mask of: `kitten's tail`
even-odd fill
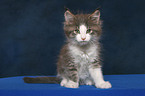
[[[56,77],[33,77],[35,78],[31,77],[24,77],[23,79],[25,83],[53,83],[57,84],[60,83],[61,79],[60,81],[60,78]]]

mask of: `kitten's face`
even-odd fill
[[[101,28],[99,18],[100,20],[100,14],[99,10],[97,10],[92,14],[79,14],[75,15],[70,12],[71,11],[67,11],[66,10],[65,15],[64,30],[68,40],[74,44],[77,44],[82,45],[90,43],[97,40],[99,37],[101,33]]]

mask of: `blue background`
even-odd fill
[[[23,75],[56,75],[56,65],[57,59],[60,49],[65,42],[65,37],[63,33],[64,10],[64,6],[68,7],[73,13],[77,13],[78,11],[86,13],[90,13],[100,6],[101,6],[101,19],[104,21],[103,26],[103,35],[101,41],[103,45],[103,50],[102,54],[104,66],[103,68],[104,74],[141,74],[145,73],[145,0],[84,0],[0,0],[0,77],[14,76]]]

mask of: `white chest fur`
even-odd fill
[[[88,77],[89,73],[88,74],[88,70],[90,63],[94,61],[98,55],[97,48],[97,46],[95,45],[90,46],[89,48],[84,51],[86,52],[84,52],[79,48],[76,46],[71,45],[70,44],[69,49],[71,55],[74,59],[74,63],[77,64],[78,64],[79,68],[78,66],[79,76],[79,77],[83,79],[84,78]]]
[[[92,62],[94,61],[94,58],[95,60],[98,55],[97,48],[97,46],[95,45],[93,45],[89,47],[89,48],[84,51],[86,52],[84,52],[79,48],[76,46],[70,45],[69,47],[69,51],[72,57],[73,56],[75,59],[75,63],[77,63],[81,62],[82,60],[86,62],[83,63],[88,63],[85,61]],[[81,61],[80,60],[81,58]]]

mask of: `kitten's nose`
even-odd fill
[[[85,40],[87,38],[82,38],[80,39]]]

